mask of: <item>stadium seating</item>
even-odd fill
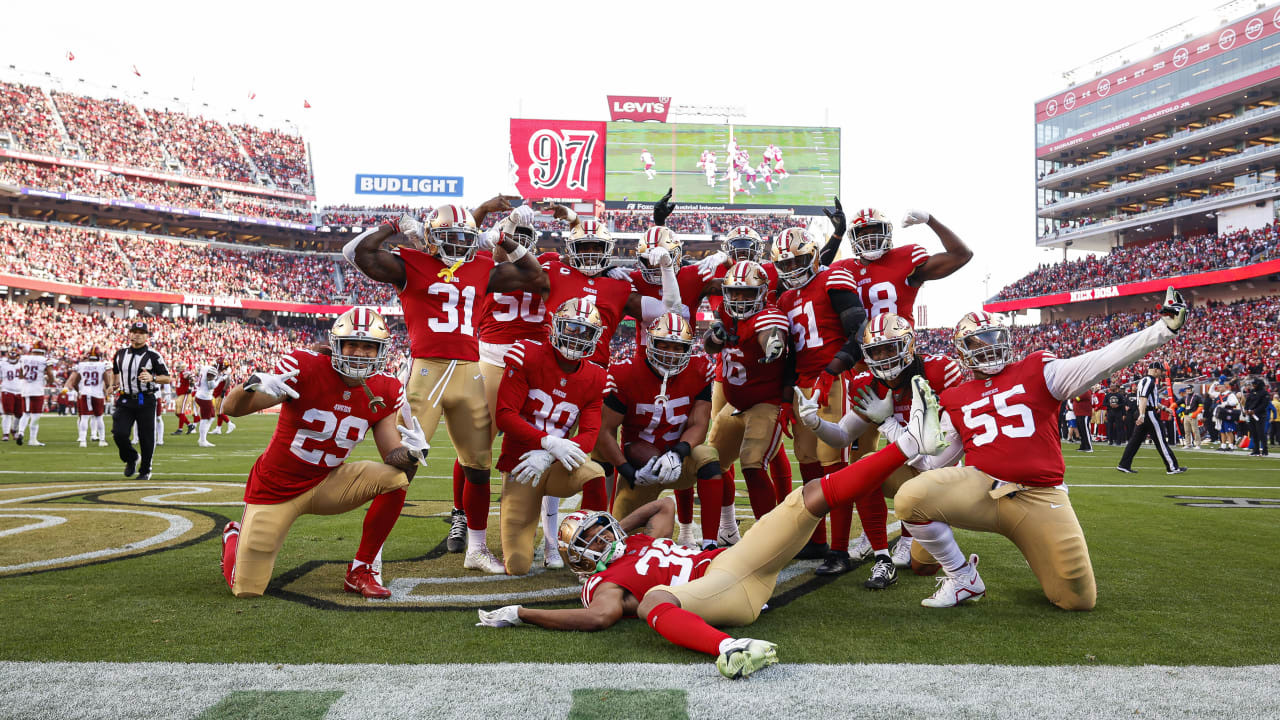
[[[397,218],[405,212],[423,219],[433,211],[431,207],[417,208],[404,205],[363,206],[343,205],[323,207],[320,211],[322,219],[321,224],[331,226],[350,226],[371,227]]]
[[[44,93],[38,87],[0,82],[0,132],[10,132],[19,149],[34,153],[55,154],[62,139],[53,119]]]
[[[283,189],[290,189],[292,180],[298,180],[306,190],[314,187],[305,144],[300,137],[277,130],[266,130],[245,124],[234,124],[232,128],[260,171],[268,174],[276,185]]]
[[[252,183],[254,179],[252,170],[239,145],[220,122],[178,113],[148,109],[146,113],[152,126],[171,155],[181,163],[185,174],[221,179],[235,182]]]
[[[53,96],[56,107],[72,140],[80,146],[89,160],[160,170],[164,168],[164,157],[159,139],[138,107],[130,102],[113,98],[100,99],[54,91]]]

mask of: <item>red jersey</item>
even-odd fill
[[[966,463],[1000,480],[1034,486],[1053,486],[1063,483],[1064,465],[1058,429],[1058,411],[1061,401],[1049,391],[1044,376],[1044,365],[1056,359],[1052,353],[1038,350],[989,379],[974,379],[940,393],[939,398],[952,423],[963,439]]]
[[[779,300],[778,309],[788,317],[793,350],[796,354],[796,371],[800,385],[810,386],[844,344],[846,336],[838,314],[833,307],[828,293],[833,290],[845,290],[856,293],[857,287],[852,275],[846,269],[830,268],[819,273],[803,287],[785,291]]]
[[[605,393],[611,398],[605,402],[613,405],[613,398],[623,407],[622,439],[623,445],[639,440],[653,444],[661,451],[665,451],[678,442],[694,405],[698,399],[710,401],[710,385],[713,378],[711,364],[706,356],[693,356],[685,370],[668,380],[665,392],[668,400],[660,406],[654,402],[662,386],[662,378],[643,357],[618,361],[610,366]]]
[[[542,267],[548,276],[550,291],[546,304],[548,314],[553,314],[565,301],[584,296],[593,298],[604,328],[593,355],[588,359],[602,368],[607,367],[610,359],[610,341],[625,312],[626,305],[633,290],[630,282],[610,278],[604,275],[589,276],[553,258],[543,263]]]
[[[373,393],[386,399],[386,408],[371,410],[363,388],[346,386],[341,376],[332,366],[330,357],[307,349],[299,349],[281,357],[273,371],[280,375],[297,369],[300,373],[287,383],[299,393],[299,397],[282,403],[279,420],[267,449],[254,464],[247,483],[244,502],[254,504],[275,504],[286,501],[315,487],[335,468],[342,464],[352,449],[361,442],[370,428],[387,416],[397,413],[406,403],[401,382],[386,372],[369,377],[367,382]]]
[[[929,354],[918,356],[922,366],[922,374],[934,392],[940,395],[944,390],[960,385],[964,380],[964,374],[960,366],[952,359],[946,356]],[[905,423],[910,414],[912,399],[911,384],[904,381],[899,388],[894,389],[894,417],[901,422]],[[853,397],[853,393],[862,387],[868,386],[880,397],[884,396],[882,389],[884,385],[869,372],[863,371],[851,377],[846,391],[848,397]]]
[[[192,379],[189,373],[183,372],[181,373],[176,373],[174,377],[174,394],[178,397],[192,393]]]
[[[914,304],[919,288],[911,285],[907,282],[908,277],[929,258],[928,250],[919,245],[912,244],[892,248],[876,261],[864,263],[854,257],[835,262],[832,267],[847,269],[854,277],[859,295],[869,317],[884,313],[894,313],[904,318],[914,327]]]
[[[781,404],[782,381],[786,363],[783,358],[768,364],[760,363],[764,355],[763,350],[757,338],[758,333],[765,330],[782,329],[785,333],[789,328],[786,317],[775,306],[767,305],[760,312],[745,320],[737,320],[721,310],[720,318],[729,334],[737,336],[737,342],[726,344],[720,353],[723,377],[723,385],[726,401],[741,411],[761,403]]]
[[[696,264],[678,268],[676,275],[680,298],[679,302],[685,305],[690,314],[686,316],[690,318],[697,310],[703,291],[715,275],[705,277],[699,274]],[[631,272],[632,289],[643,297],[662,299],[662,284],[653,284],[644,279],[642,271],[637,269]],[[636,322],[636,343],[639,348],[647,344],[647,333],[643,322]]]
[[[399,294],[410,342],[410,355],[415,358],[441,358],[471,361],[479,360],[476,324],[494,263],[490,254],[482,254],[460,266],[449,276],[449,266],[434,256],[411,248],[403,247],[398,251],[405,264],[406,280],[405,287]]]
[[[625,541],[626,548],[622,556],[610,562],[606,569],[590,576],[582,589],[581,598],[584,606],[589,606],[596,591],[603,582],[619,585],[638,599],[642,599],[649,590],[657,586],[678,586],[702,577],[713,559],[727,548],[699,551],[676,543],[666,538],[658,539],[642,534],[630,534]]]
[[[576,424],[579,433],[572,439],[589,455],[595,446],[601,424],[601,410],[607,373],[603,368],[590,362],[579,362],[576,371],[565,373],[558,365],[556,351],[547,344],[531,340],[523,340],[514,344],[505,357],[505,371],[498,391],[496,425],[504,434],[497,469],[506,472],[514,468],[527,451],[541,449],[541,439],[549,434],[563,439]]]
[[[478,341],[498,345],[508,345],[523,339],[545,339],[548,331],[548,320],[544,301],[540,294],[523,291],[510,293],[493,293],[485,295],[481,305],[478,332]],[[476,257],[492,257],[491,253],[480,251]]]

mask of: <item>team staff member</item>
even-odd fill
[[[169,371],[159,353],[148,347],[149,329],[144,321],[136,321],[131,324],[128,332],[129,346],[115,352],[108,382],[114,392],[118,392],[113,413],[113,437],[121,459],[125,464],[124,477],[131,477],[138,471],[138,480],[145,481],[150,479],[155,441],[156,394],[160,385],[170,383]],[[136,422],[140,450],[135,450],[130,442],[130,432]]]
[[[1150,436],[1155,444],[1158,452],[1167,469],[1167,474],[1176,474],[1185,472],[1186,468],[1180,467],[1167,441],[1166,436],[1160,424],[1160,394],[1159,381],[1164,377],[1164,364],[1159,361],[1153,361],[1148,366],[1148,373],[1137,382],[1137,415],[1135,427],[1116,469],[1124,473],[1137,474],[1131,467],[1133,459],[1143,442]]]
[[[1093,404],[1092,399],[1092,389],[1086,389],[1078,395],[1073,397],[1070,402],[1072,411],[1075,415],[1079,434],[1079,445],[1076,449],[1082,452],[1093,452],[1092,437],[1094,430],[1092,423]]]

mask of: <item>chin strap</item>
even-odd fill
[[[609,563],[621,555],[625,546],[625,540],[619,540],[613,542],[597,562],[595,573],[606,570]]]
[[[441,270],[437,274],[438,277],[443,278],[447,282],[452,283],[457,270],[464,264],[465,260],[459,260],[451,266]]]
[[[374,395],[366,380],[362,378],[361,381],[361,387],[365,392],[369,399],[369,406],[371,410],[376,411],[380,410],[386,407],[386,403],[382,397]]]

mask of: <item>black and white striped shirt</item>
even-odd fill
[[[1140,379],[1137,385],[1136,394],[1138,398],[1146,400],[1148,410],[1157,409],[1160,387],[1156,378],[1150,375],[1146,375]]]
[[[155,382],[142,383],[138,379],[138,374],[145,369],[154,376],[169,375],[168,370],[161,357],[156,351],[148,347],[137,349],[127,347],[118,350],[114,357],[113,368],[123,393],[131,395],[146,392],[156,392],[160,386]]]

